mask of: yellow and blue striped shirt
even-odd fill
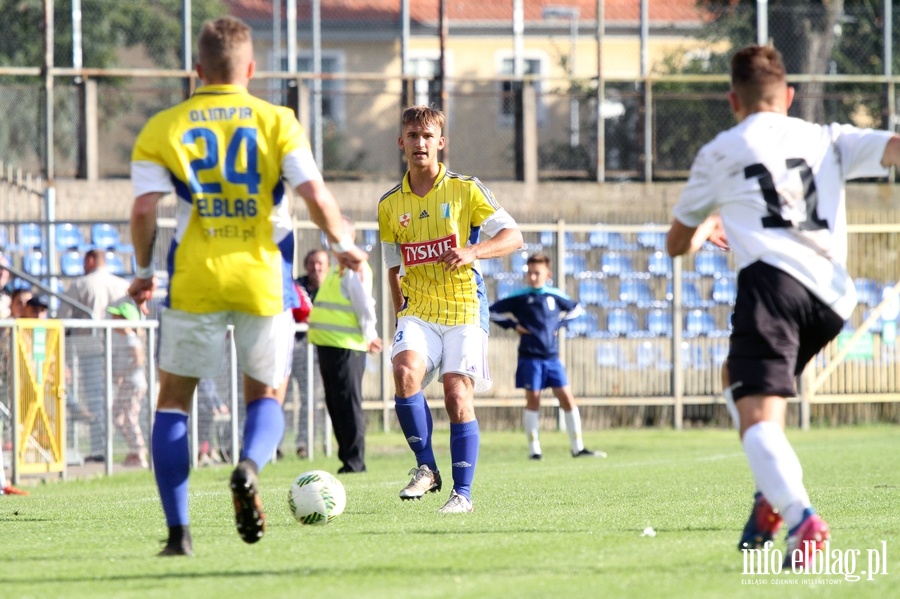
[[[414,316],[431,323],[452,326],[466,324],[489,328],[484,279],[472,263],[454,271],[448,271],[436,258],[451,247],[463,247],[477,242],[482,223],[501,209],[490,191],[475,177],[463,176],[447,170],[442,163],[434,185],[424,198],[412,193],[407,174],[401,182],[380,199],[378,217],[381,242],[399,246],[401,258],[401,289],[407,303],[398,316]]]
[[[235,310],[258,315],[274,315],[298,304],[292,281],[294,236],[282,175],[282,162],[289,153],[310,148],[302,128],[290,109],[275,106],[250,95],[244,87],[233,85],[209,85],[201,87],[191,98],[152,117],[138,136],[132,158],[133,164],[148,163],[161,166],[169,173],[176,195],[176,231],[168,253],[169,305],[176,309],[196,313]]]

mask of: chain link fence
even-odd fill
[[[134,137],[150,115],[183,99],[197,82],[184,67],[183,40],[194,46],[202,21],[231,12],[253,27],[258,71],[250,91],[274,103],[294,106],[312,139],[323,170],[329,179],[395,178],[403,169],[396,141],[400,108],[413,102],[442,106],[448,115],[446,162],[459,172],[475,172],[484,180],[512,180],[522,176],[516,169],[515,93],[525,82],[535,86],[538,178],[582,180],[684,178],[697,148],[734,122],[725,97],[729,55],[735,48],[757,40],[757,3],[708,0],[649,1],[644,35],[639,2],[606,2],[599,28],[596,0],[562,0],[551,5],[522,1],[521,35],[517,35],[516,1],[448,1],[442,23],[440,2],[303,0],[271,3],[246,0],[157,0],[148,2],[81,0],[81,36],[73,36],[72,0],[56,0],[53,5],[54,59],[51,79],[42,78],[41,24],[45,18],[40,1],[0,0],[9,18],[8,36],[0,46],[0,107],[7,116],[0,125],[0,159],[46,177],[48,137],[52,142],[53,177],[127,177]],[[798,90],[792,114],[818,121],[839,121],[879,127],[893,126],[897,109],[892,75],[900,66],[892,51],[898,36],[884,18],[900,23],[900,8],[885,0],[854,3],[769,3],[765,34],[784,54],[789,73]],[[190,37],[182,34],[182,4],[191,6]],[[291,5],[296,7],[296,27],[288,27]],[[52,116],[52,134],[47,134],[48,114]]]

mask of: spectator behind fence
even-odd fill
[[[558,400],[560,408],[563,412],[573,457],[606,457],[605,452],[586,449],[583,443],[580,413],[567,379],[566,371],[559,358],[558,330],[561,325],[583,314],[583,308],[559,289],[547,284],[552,276],[549,255],[538,253],[528,257],[526,279],[528,286],[513,293],[490,306],[491,320],[503,328],[512,328],[519,334],[518,359],[515,380],[516,387],[525,389],[526,405],[523,415],[523,423],[529,444],[529,456],[533,461],[542,459],[539,435],[541,390],[549,387]]]
[[[421,105],[404,109],[398,142],[409,167],[401,182],[380,199],[378,207],[379,230],[397,324],[391,356],[396,390],[395,405],[398,421],[417,462],[410,483],[399,492],[401,500],[416,499],[443,488],[432,445],[433,423],[423,390],[432,374],[438,374],[443,385],[444,405],[450,420],[450,462],[452,466],[453,489],[441,513],[465,513],[473,511],[471,490],[480,444],[480,434],[474,406],[474,392],[489,390],[491,382],[487,365],[488,313],[483,279],[477,269],[477,260],[505,256],[523,245],[522,235],[514,219],[495,201],[492,193],[476,178],[451,172],[439,160],[439,153],[444,147],[444,113]]]
[[[271,460],[283,437],[285,425],[283,406],[295,336],[291,309],[298,304],[291,277],[295,247],[286,183],[303,198],[311,220],[325,232],[341,264],[357,270],[368,256],[344,236],[339,206],[321,176],[302,126],[289,108],[274,106],[250,95],[247,88],[255,70],[250,28],[238,18],[225,17],[204,23],[199,36],[197,73],[203,85],[189,99],[152,117],[137,137],[132,157],[133,206],[130,226],[138,268],[129,292],[143,311],[154,292],[153,248],[157,230],[157,206],[162,197],[174,190],[177,225],[168,258],[170,273],[168,304],[160,313],[159,389],[151,447],[156,479],[169,536],[160,556],[192,555],[188,510],[190,455],[188,440],[188,416],[198,379],[216,375],[224,355],[227,325],[232,323],[238,360],[243,370],[246,413],[240,460],[230,479],[237,532],[245,543],[259,542],[265,532],[265,516],[259,491],[259,472]]]
[[[90,451],[85,461],[103,461],[105,457],[105,403],[104,332],[100,329],[72,329],[68,332],[67,357],[72,365],[77,364],[73,371],[77,378],[74,382],[74,401],[81,405],[90,415]],[[128,296],[128,282],[108,270],[106,263],[106,251],[102,249],[89,249],[84,256],[84,275],[74,278],[64,295],[91,309],[91,314],[87,314],[63,301],[57,316],[63,319],[107,319],[106,307]]]
[[[321,426],[324,422],[324,411],[317,408],[318,402],[316,398],[325,396],[321,381],[316,378],[312,397],[306,397],[307,381],[311,373],[307,372],[308,354],[311,350],[305,332],[296,332],[291,377],[292,384],[296,385],[298,401],[295,402],[299,410],[295,440],[296,454],[298,458],[306,458],[312,440],[308,439],[308,414],[307,403],[312,402],[315,426],[313,430],[321,430]],[[329,269],[329,256],[327,250],[319,248],[308,251],[304,259],[306,274],[296,279],[295,283],[302,306],[294,310],[294,322],[308,322],[309,310],[320,286]],[[308,302],[305,317],[303,307],[304,302]],[[317,358],[314,351],[313,362],[317,364]]]
[[[141,428],[140,415],[147,393],[148,383],[145,371],[145,358],[144,343],[134,328],[114,328],[112,338],[112,375],[114,388],[113,403],[113,422],[125,440],[129,450],[123,462],[124,466],[138,466],[144,468],[148,466],[145,439]],[[140,313],[131,300],[126,299],[108,307],[107,312],[115,320],[140,321]]]
[[[26,303],[23,312],[23,318],[42,319],[47,319],[49,314],[49,300],[47,296],[43,295],[38,295],[30,298]]]
[[[376,330],[375,300],[372,293],[374,276],[369,264],[365,261],[361,272],[356,272],[339,265],[333,266],[321,283],[309,319],[309,342],[316,346],[325,394],[325,400],[338,446],[338,456],[343,464],[337,473],[365,472],[365,438],[366,420],[362,405],[362,381],[365,371],[367,352],[378,353],[382,350],[382,341]],[[346,237],[355,239],[355,228],[350,218],[344,217]]]
[[[788,531],[785,567],[809,566],[819,551],[827,550],[818,560],[828,560],[829,526],[814,510],[803,480],[803,468],[784,431],[788,397],[796,396],[796,379],[814,356],[837,336],[855,308],[858,299],[846,262],[847,246],[845,181],[859,177],[887,177],[890,166],[900,166],[900,137],[892,132],[863,129],[847,124],[819,125],[788,116],[795,90],[787,84],[781,53],[769,46],[747,46],[732,55],[730,105],[738,123],[702,147],[693,162],[689,179],[673,210],[673,221],[667,237],[667,251],[672,257],[697,252],[707,240],[724,249],[732,248],[738,273],[728,357],[722,368],[723,395],[740,435],[742,446],[756,486],[753,507],[737,547],[742,551],[767,549],[784,524]]]

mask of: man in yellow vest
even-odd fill
[[[382,341],[377,335],[375,304],[373,293],[373,272],[367,261],[359,273],[337,264],[331,268],[317,291],[309,318],[308,341],[317,347],[320,373],[322,377],[326,404],[338,445],[338,456],[343,464],[338,473],[362,472],[366,470],[364,458],[366,422],[362,407],[362,380],[365,370],[366,352],[377,353],[382,350]],[[355,238],[354,222],[344,216],[346,236],[351,239]]]

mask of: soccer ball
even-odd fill
[[[344,511],[346,504],[346,494],[342,483],[330,473],[320,470],[312,470],[299,475],[288,490],[288,502],[292,513],[299,522],[306,525],[323,525],[330,522]]]

